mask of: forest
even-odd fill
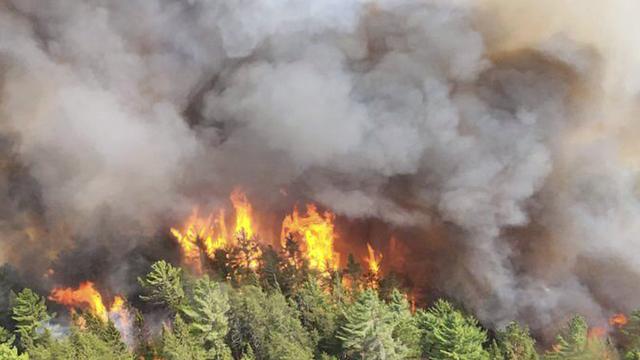
[[[474,316],[450,300],[441,299],[419,308],[402,281],[392,274],[383,277],[375,263],[363,264],[350,255],[344,268],[319,270],[310,266],[296,239],[290,235],[282,249],[261,245],[241,234],[233,246],[217,249],[211,258],[203,258],[202,269],[185,268],[160,260],[152,264],[147,274],[138,278],[139,298],[127,300],[117,297],[108,311],[98,292],[70,308],[68,326],[52,325],[60,322],[48,307],[51,302],[65,304],[65,299],[94,291],[92,282],[76,290],[66,289],[55,291],[47,298],[27,288],[20,288],[11,283],[10,268],[4,265],[0,278],[1,299],[0,358],[4,360],[126,359],[207,360],[291,359],[324,359],[399,359],[466,360],[499,359],[511,360],[556,359],[640,359],[640,311],[617,315],[611,320],[610,329],[590,327],[585,318],[577,314],[568,320],[550,345],[537,343],[525,324],[513,322],[500,329],[485,329]]]

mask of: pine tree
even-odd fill
[[[366,360],[371,359],[404,359],[406,354],[406,347],[400,342],[393,338],[393,323],[394,317],[384,303],[379,300],[376,293],[369,288],[360,294],[355,302],[345,309],[343,322],[336,337],[342,341],[342,346],[346,353],[356,359]]]
[[[239,358],[251,347],[256,359],[277,359],[304,360],[313,358],[313,345],[308,333],[299,321],[300,317],[295,308],[289,306],[287,301],[281,293],[275,292],[268,294],[264,292],[259,288],[254,286],[244,286],[238,290],[232,293],[233,297],[230,301],[231,309],[229,316],[230,330],[228,336],[228,341],[235,357]]]
[[[9,331],[3,327],[0,326],[0,344],[6,344],[10,346],[13,346],[15,340],[15,336]]]
[[[489,354],[482,348],[487,339],[485,331],[479,328],[477,321],[472,316],[465,316],[448,302],[443,300],[439,300],[427,311],[419,311],[417,315],[419,327],[423,330],[423,356],[431,360],[483,360],[488,359]]]
[[[19,293],[16,298],[15,303],[12,309],[13,319],[16,323],[16,332],[18,333],[20,344],[23,349],[28,349],[36,345],[42,344],[49,340],[49,331],[45,327],[46,323],[52,318],[48,313],[44,298],[38,295],[30,289],[26,288]]]
[[[176,314],[172,329],[165,325],[163,329],[162,342],[162,348],[161,352],[163,357],[167,360],[209,360],[207,352],[202,345],[202,341],[192,334],[188,325],[184,321],[179,314]]]
[[[508,360],[536,360],[539,358],[535,348],[535,340],[530,336],[528,327],[522,327],[516,322],[512,322],[502,331],[498,331],[496,335],[497,342],[503,359]]]
[[[561,332],[556,339],[556,343],[551,350],[546,353],[544,357],[545,360],[567,360],[572,359],[589,360],[604,359],[611,358],[613,350],[609,346],[607,341],[597,336],[589,336],[589,329],[586,320],[581,316],[575,316]]]
[[[407,358],[419,358],[421,353],[421,333],[416,320],[412,315],[410,305],[405,295],[396,289],[391,292],[388,306],[393,317],[393,338],[402,343],[407,347]]]
[[[628,322],[618,330],[619,342],[623,350],[628,354],[624,356],[633,358],[634,353],[640,353],[640,310],[635,310],[629,315]]]
[[[344,277],[349,280],[351,285],[351,289],[354,290],[360,288],[361,284],[362,269],[360,264],[355,260],[354,254],[349,254],[346,266],[343,271]]]
[[[228,326],[226,314],[230,309],[227,296],[220,287],[221,286],[206,276],[197,280],[194,287],[192,299],[188,305],[183,307],[182,312],[190,322],[190,330],[193,335],[202,340],[202,346],[208,351],[208,358],[215,359],[227,359],[231,358],[230,348],[224,343],[224,339],[228,331]]]
[[[488,351],[489,355],[489,359],[496,360],[504,360],[505,358],[500,347],[495,339],[493,339],[489,347]]]
[[[270,290],[281,290],[280,282],[282,278],[281,271],[280,271],[282,264],[278,253],[274,250],[272,246],[268,246],[263,253],[261,259],[262,265],[259,270],[260,282],[263,289]]]
[[[236,245],[227,252],[227,262],[229,269],[229,279],[232,284],[236,286],[243,285],[258,285],[259,281],[256,271],[260,262],[262,251],[258,243],[255,239],[249,239],[243,231],[236,236]]]
[[[29,360],[29,357],[27,353],[19,355],[18,350],[14,347],[13,347],[6,343],[1,343],[0,346],[0,359],[5,360]]]
[[[305,282],[310,272],[308,261],[303,254],[300,247],[300,242],[290,233],[285,239],[285,247],[281,250],[280,259],[282,259],[279,277],[280,291],[286,296],[291,296],[301,284]]]
[[[73,326],[68,336],[59,340],[52,340],[44,345],[37,345],[29,350],[30,360],[91,360],[95,359],[106,360],[133,360],[133,355],[128,352],[113,348],[113,343],[104,340],[98,335],[93,332],[86,329],[82,329],[77,326]]]
[[[129,353],[126,344],[122,341],[122,336],[111,320],[104,322],[99,318],[91,313],[86,312],[79,315],[83,317],[84,325],[82,331],[91,333],[108,346],[113,354],[118,357],[126,358]]]
[[[141,286],[148,294],[139,296],[142,300],[150,302],[157,305],[165,305],[175,312],[179,311],[183,304],[185,297],[182,281],[182,269],[174,267],[163,260],[154,263],[151,267],[151,271],[143,278],[138,278],[138,281]]]
[[[303,284],[298,292],[294,295],[292,299],[300,314],[301,323],[311,335],[316,346],[318,352],[324,352],[337,355],[339,351],[339,343],[336,339],[338,308],[332,302],[327,293],[320,288],[317,281],[313,279],[309,279]]]

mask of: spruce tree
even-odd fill
[[[28,354],[18,354],[18,350],[10,345],[6,343],[0,343],[0,359],[5,360],[29,360],[29,358]]]
[[[208,353],[208,358],[213,359],[227,359],[232,357],[228,346],[224,343],[224,339],[228,331],[228,326],[226,314],[230,309],[227,296],[222,290],[219,284],[205,277],[196,280],[191,301],[187,305],[182,307],[182,312],[191,323],[189,324],[191,333],[202,341],[201,345]]]
[[[3,327],[0,326],[0,344],[6,344],[10,346],[13,346],[15,340],[15,336],[8,330]]]
[[[300,322],[300,316],[295,308],[291,307],[283,295],[278,292],[267,294],[257,287],[253,286],[244,286],[237,291],[233,292],[233,297],[230,301],[231,307],[229,318],[230,331],[227,338],[235,357],[240,358],[250,346],[256,359],[280,359],[301,360],[313,358],[313,344],[307,332]]]
[[[640,310],[634,310],[629,316],[627,323],[618,330],[619,343],[620,343],[622,349],[628,354],[624,356],[633,358],[634,353],[640,353]]]
[[[407,347],[407,358],[419,358],[421,353],[421,332],[417,325],[417,320],[412,316],[410,305],[405,295],[396,289],[391,292],[388,306],[393,318],[393,337]]]
[[[426,311],[419,311],[417,315],[419,327],[423,330],[423,356],[431,360],[487,360],[489,355],[482,347],[487,340],[486,332],[478,326],[477,320],[470,316],[466,316],[452,306],[448,301],[438,300],[433,306]]]
[[[84,332],[88,332],[94,335],[108,346],[113,354],[122,358],[126,358],[128,354],[128,350],[126,344],[122,341],[122,336],[111,320],[104,322],[99,318],[91,313],[86,312],[81,314],[84,324],[82,331]]]
[[[539,357],[535,349],[535,340],[530,335],[527,327],[522,327],[516,322],[512,322],[502,331],[498,331],[496,335],[497,342],[503,359],[508,360],[537,360]]]
[[[19,341],[22,349],[28,349],[36,345],[39,345],[49,340],[49,332],[45,326],[52,316],[48,314],[45,299],[34,292],[30,289],[26,288],[19,293],[16,298],[15,303],[12,309],[13,319],[16,323],[16,331],[19,336]]]
[[[335,337],[337,326],[338,308],[331,300],[328,294],[320,288],[316,279],[308,279],[301,287],[292,298],[293,302],[299,311],[301,323],[311,335],[316,346],[317,352],[323,352],[336,355],[339,353],[339,343]]]
[[[406,355],[406,347],[400,342],[393,338],[393,325],[394,317],[383,302],[379,300],[376,293],[372,289],[367,289],[360,294],[355,302],[346,308],[342,324],[338,332],[337,338],[341,340],[345,354],[355,359],[367,360],[372,359],[404,359]]]
[[[589,330],[588,325],[584,317],[575,315],[557,337],[556,341],[551,350],[546,353],[544,357],[545,360],[597,360],[611,358],[613,351],[609,346],[608,341],[597,336],[589,336]]]
[[[169,360],[206,360],[210,359],[205,349],[202,345],[202,341],[191,333],[189,326],[178,313],[174,319],[172,329],[165,325],[163,329],[162,340],[162,348],[161,353],[164,359]]]
[[[185,297],[182,281],[182,269],[174,267],[163,260],[154,263],[151,267],[151,271],[143,278],[138,278],[139,285],[146,291],[147,295],[140,295],[141,299],[157,305],[164,305],[175,312],[179,311],[183,304]]]
[[[362,280],[361,278],[362,274],[362,268],[360,264],[355,259],[354,254],[349,254],[348,257],[346,266],[344,270],[343,269],[343,274],[349,282],[350,280],[351,290],[355,290],[360,288]]]

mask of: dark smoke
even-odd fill
[[[50,286],[41,275],[52,266],[60,273],[55,281],[75,282],[81,278],[102,278],[108,287],[123,289],[153,259],[174,252],[166,242],[166,225],[184,216],[194,205],[214,207],[222,203],[232,188],[241,184],[264,213],[278,214],[308,199],[336,212],[360,239],[390,250],[389,235],[395,235],[403,251],[385,260],[411,273],[412,280],[427,292],[452,296],[474,311],[487,326],[499,326],[512,319],[523,320],[539,331],[578,311],[599,322],[612,312],[629,310],[640,301],[640,265],[633,251],[640,240],[640,204],[637,197],[636,99],[640,86],[637,5],[631,0],[616,0],[605,6],[586,0],[579,9],[558,1],[325,0],[321,1],[184,0],[68,1],[8,0],[0,3],[0,223],[2,260],[19,268],[35,286]]]

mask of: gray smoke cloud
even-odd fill
[[[0,178],[0,235],[5,262],[28,257],[32,264],[48,262],[55,251],[74,243],[70,239],[109,229],[119,234],[154,234],[166,219],[201,203],[219,204],[234,185],[242,185],[266,208],[280,209],[276,203],[308,198],[348,219],[377,219],[392,229],[411,229],[416,236],[400,240],[409,243],[438,243],[439,253],[412,253],[412,261],[432,264],[438,275],[422,279],[474,311],[488,326],[501,326],[511,319],[523,320],[539,332],[578,311],[601,323],[612,311],[629,310],[640,302],[640,263],[633,254],[640,238],[640,206],[637,196],[636,99],[640,84],[640,39],[632,0],[586,1],[583,8],[559,1],[293,0],[255,1],[154,0],[45,2],[34,0],[10,0],[0,3],[0,140],[3,150]],[[293,195],[286,201],[276,195],[283,187]],[[608,21],[592,21],[595,13]]]

